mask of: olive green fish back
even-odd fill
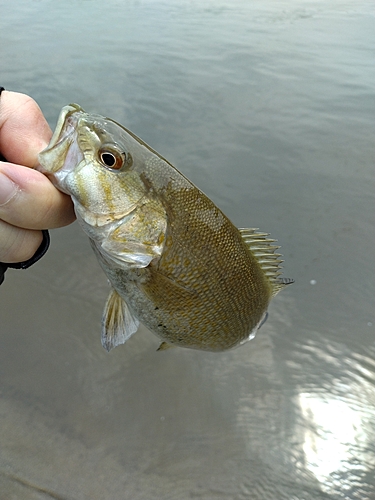
[[[198,189],[194,187],[175,189],[166,189],[162,198],[168,219],[168,228],[163,253],[159,261],[147,269],[148,278],[141,288],[155,306],[155,315],[157,319],[150,327],[157,328],[160,336],[173,343],[212,350],[228,349],[248,337],[252,329],[259,323],[272,294],[270,282],[238,231],[223,213]]]

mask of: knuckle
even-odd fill
[[[31,258],[36,252],[42,241],[42,233],[39,231],[19,229],[20,228],[11,227],[7,230],[0,232],[0,261],[8,263],[22,262]]]

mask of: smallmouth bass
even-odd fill
[[[279,248],[269,236],[254,229],[237,229],[213,202],[171,164],[131,132],[112,120],[98,115],[86,113],[79,105],[72,104],[62,108],[55,131],[49,145],[39,156],[39,170],[49,177],[55,186],[72,197],[78,221],[89,238],[94,251],[112,286],[112,290],[105,305],[102,322],[102,346],[108,350],[123,343],[133,335],[141,322],[162,341],[159,349],[176,346],[211,351],[224,351],[244,343],[253,337],[266,318],[268,305],[272,297],[294,280],[281,279]]]

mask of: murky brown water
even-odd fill
[[[233,499],[238,500],[375,499],[375,478],[374,247],[374,64],[374,11],[371,1],[212,1],[71,1],[61,2],[16,0],[10,4],[0,3],[0,85],[34,95],[53,127],[61,107],[71,101],[122,122],[172,162],[212,198],[238,226],[259,227],[279,239],[285,259],[285,275],[297,281],[273,301],[268,321],[252,342],[230,353],[214,354],[178,349],[157,353],[158,339],[143,328],[126,344],[107,354],[100,345],[100,316],[109,287],[78,225],[52,232],[52,247],[44,259],[28,271],[8,271],[0,296],[0,499],[138,500]]]

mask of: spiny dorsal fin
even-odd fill
[[[270,234],[258,232],[258,228],[239,228],[240,233],[244,241],[255,257],[269,280],[272,286],[273,291],[272,295],[276,295],[279,291],[289,284],[295,281],[291,279],[284,279],[279,277],[282,273],[281,268],[282,270],[281,264],[283,261],[280,253],[275,253],[275,251],[281,247],[273,244],[277,241],[268,237]]]
[[[140,322],[131,313],[126,303],[118,293],[113,289],[112,289],[105,305],[102,320],[102,334],[101,339],[102,345],[108,352],[115,347],[126,342],[137,330]]]

